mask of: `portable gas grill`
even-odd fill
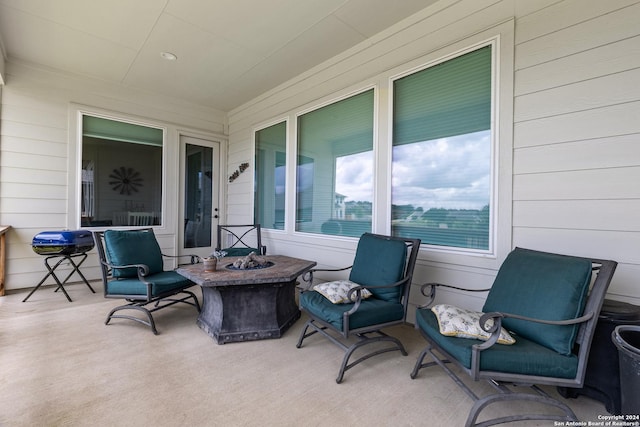
[[[45,231],[38,234],[32,240],[32,250],[39,255],[45,256],[44,262],[48,272],[38,284],[23,301],[24,302],[51,276],[58,286],[55,291],[62,290],[62,291],[70,303],[72,301],[64,286],[75,272],[76,272],[93,293],[96,293],[80,270],[80,267],[87,257],[87,252],[94,248],[94,240],[91,232],[86,230],[64,231]],[[54,271],[66,261],[68,261],[73,270],[61,282]],[[58,260],[52,265],[55,260]]]

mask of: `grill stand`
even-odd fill
[[[24,298],[22,302],[26,302],[30,297],[46,280],[50,275],[58,285],[54,292],[57,292],[60,288],[70,303],[72,301],[64,287],[64,286],[73,274],[77,273],[93,293],[95,293],[95,291],[81,272],[80,267],[86,259],[88,255],[84,252],[83,253],[50,255],[45,258],[44,262],[48,272],[33,290]],[[58,278],[54,271],[65,261],[68,261],[73,268],[72,270],[62,282]],[[55,259],[60,258],[52,267],[49,262],[49,260]],[[80,257],[79,262],[75,263],[74,258]]]

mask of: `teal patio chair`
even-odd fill
[[[574,413],[565,403],[543,390],[539,385],[582,388],[591,344],[602,303],[617,265],[614,261],[583,258],[516,248],[507,257],[501,266],[486,299],[482,312],[475,312],[439,303],[430,309],[437,288],[446,285],[431,283],[422,286],[421,291],[429,300],[427,304],[417,310],[415,326],[429,343],[420,354],[410,377],[415,379],[420,369],[438,364],[459,385],[474,402],[465,425],[485,426],[522,420],[539,420],[578,421]],[[518,413],[516,404],[509,406],[512,410],[489,420],[478,421],[481,411],[492,403],[522,401],[542,403],[549,410],[538,413]],[[474,381],[486,381],[497,392],[481,398],[463,380],[466,376]],[[426,363],[422,362],[428,354],[433,361]],[[449,369],[448,363],[455,365],[458,369]]]
[[[412,278],[420,244],[420,239],[409,239],[366,233],[360,237],[352,266],[337,270],[319,269],[313,270],[303,278],[312,284],[314,272],[350,270],[349,280],[321,283],[302,292],[300,296],[300,308],[309,317],[299,337],[297,348],[302,346],[303,340],[317,333],[319,333],[346,352],[335,382],[341,383],[346,370],[375,355],[398,350],[406,357],[407,353],[401,342],[396,338],[385,333],[381,330],[405,322]],[[369,345],[381,343],[381,346],[367,347],[372,350],[349,364],[350,358],[355,351]],[[354,343],[349,342],[349,337],[358,337]]]
[[[104,289],[105,298],[123,299],[129,303],[113,308],[107,317],[105,324],[109,324],[111,319],[120,318],[132,320],[149,326],[154,334],[158,333],[152,313],[163,308],[179,303],[184,303],[194,306],[200,313],[200,305],[195,294],[186,289],[196,284],[174,271],[164,271],[163,258],[169,256],[163,255],[154,234],[152,228],[131,230],[113,230],[97,231],[93,233],[99,257]],[[124,310],[133,310],[143,313],[144,317],[140,317],[119,313]],[[188,255],[191,263],[197,263],[198,257],[194,255]]]
[[[216,251],[222,251],[226,252],[226,256],[246,256],[253,252],[257,255],[266,255],[266,246],[262,245],[261,232],[261,224],[250,224],[248,225],[218,225],[217,230],[217,244]]]

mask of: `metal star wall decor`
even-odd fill
[[[119,191],[119,194],[124,195],[131,195],[132,192],[138,192],[138,187],[142,186],[143,178],[140,177],[140,173],[131,168],[127,168],[122,166],[118,169],[113,169],[112,173],[108,177],[112,179],[109,183],[114,191]]]

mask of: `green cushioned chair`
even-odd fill
[[[314,269],[303,278],[311,284],[313,281],[313,274],[318,272],[341,271],[350,270],[349,281],[355,285],[346,296],[348,303],[334,303],[318,291],[309,289],[300,294],[300,308],[309,318],[300,335],[297,345],[299,349],[304,339],[318,332],[345,351],[345,355],[337,377],[336,382],[341,383],[346,370],[371,357],[385,352],[398,350],[406,356],[406,350],[399,340],[381,331],[384,328],[405,322],[411,282],[420,244],[420,239],[409,239],[364,233],[359,240],[352,266],[337,270],[321,269]],[[383,343],[381,349],[378,345],[371,351],[349,364],[349,359],[356,350],[373,343]],[[359,340],[351,343],[346,340],[355,335]],[[363,297],[364,288],[372,294],[367,298]]]
[[[154,234],[152,228],[131,230],[110,230],[93,232],[99,257],[104,287],[104,297],[109,298],[124,299],[129,303],[113,308],[107,317],[106,324],[115,318],[129,319],[149,326],[154,334],[158,333],[151,313],[177,303],[185,303],[193,306],[200,312],[200,306],[196,295],[186,289],[196,284],[174,271],[164,271],[163,258],[168,256],[163,255]],[[116,313],[128,309],[132,309],[144,313],[144,318]],[[197,262],[198,256],[189,255],[191,263]]]
[[[589,351],[602,303],[617,265],[614,261],[583,258],[516,248],[507,257],[501,266],[490,290],[486,299],[479,327],[492,334],[486,341],[442,334],[440,328],[448,319],[439,319],[429,308],[435,297],[436,289],[447,285],[432,283],[422,285],[421,292],[428,297],[428,303],[417,309],[415,326],[428,342],[415,364],[411,377],[415,379],[420,369],[438,364],[475,402],[469,414],[466,425],[491,425],[529,419],[568,421],[577,421],[575,414],[567,405],[544,391],[539,385],[581,388],[583,385]],[[496,402],[522,400],[550,405],[557,409],[551,413],[525,414],[517,413],[479,422],[477,417],[485,407]],[[479,398],[457,373],[467,374],[473,381],[486,380],[498,393]],[[497,343],[502,327],[515,338],[515,344],[507,345]],[[530,386],[533,392],[514,391],[513,384]],[[447,366],[448,361],[461,368],[454,371]],[[424,359],[428,354],[433,361],[424,364]],[[465,289],[448,286],[460,290]]]
[[[266,246],[262,245],[261,234],[261,224],[250,224],[248,225],[218,225],[217,230],[217,244],[216,251],[222,251],[226,252],[226,256],[246,256],[253,252],[259,255],[266,255]]]

